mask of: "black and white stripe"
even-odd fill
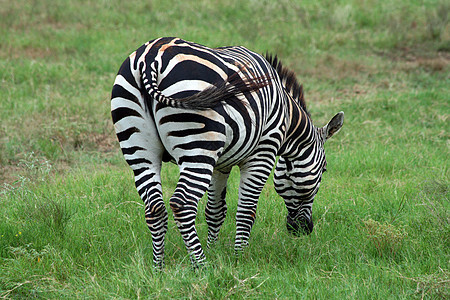
[[[176,38],[160,38],[146,43],[130,55],[121,66],[113,87],[111,104],[112,118],[124,157],[134,172],[136,187],[145,205],[145,217],[153,239],[153,259],[156,266],[162,267],[164,262],[164,237],[167,230],[167,211],[162,197],[160,174],[162,161],[173,161],[180,167],[180,176],[176,189],[170,200],[170,206],[194,266],[202,264],[205,258],[195,227],[198,200],[208,191],[208,200],[205,214],[208,227],[208,246],[214,243],[226,215],[226,204],[225,199],[227,180],[232,167],[238,164],[241,172],[237,213],[235,249],[239,252],[248,242],[251,229],[255,220],[258,197],[276,161],[276,156],[280,156],[275,173],[275,189],[284,198],[288,211],[288,229],[295,232],[302,227],[308,232],[312,231],[311,208],[325,166],[324,141],[341,128],[343,121],[343,113],[339,113],[323,128],[314,127],[306,110],[301,86],[297,83],[294,74],[285,69],[277,59],[269,56],[265,58],[243,47],[228,47],[212,49]]]

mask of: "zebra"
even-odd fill
[[[309,234],[313,231],[312,204],[319,187],[322,175],[327,170],[323,143],[342,128],[345,113],[339,112],[323,127],[314,127],[304,100],[303,87],[298,82],[294,73],[283,66],[278,57],[267,54],[263,56],[240,46],[212,48],[170,36],[148,41],[128,56],[121,66],[114,82],[111,97],[111,113],[116,134],[124,157],[134,173],[136,188],[144,204],[146,222],[152,235],[153,265],[159,269],[164,267],[165,236],[168,226],[168,214],[163,198],[160,175],[162,163],[171,161],[179,166],[179,179],[169,204],[193,266],[197,267],[206,264],[206,258],[195,227],[199,199],[207,192],[205,216],[208,227],[207,248],[211,247],[216,241],[227,212],[226,195],[227,181],[232,167],[237,165],[240,170],[239,196],[236,215],[235,252],[240,253],[249,243],[250,232],[255,221],[259,196],[274,167],[274,186],[277,193],[284,199],[287,210],[286,226],[288,231],[295,234]]]

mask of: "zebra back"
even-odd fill
[[[254,77],[246,75],[241,68],[238,72],[230,74],[225,80],[220,80],[215,82],[210,86],[192,95],[185,97],[172,97],[164,95],[159,88],[158,83],[158,61],[151,61],[150,66],[147,65],[149,59],[144,59],[139,62],[139,68],[142,78],[142,82],[149,97],[163,104],[176,108],[203,110],[214,108],[221,103],[226,103],[231,101],[235,101],[239,98],[236,95],[256,91],[268,85],[270,81],[270,76],[265,76]],[[179,39],[175,39],[170,41],[178,46],[180,45],[177,41],[186,43],[191,46],[200,47],[205,47],[200,45],[183,41]],[[155,45],[150,43],[143,45],[154,50]]]

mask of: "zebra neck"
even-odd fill
[[[299,151],[303,148],[307,147],[311,145],[317,141],[317,134],[316,129],[313,125],[312,121],[305,111],[297,105],[291,105],[286,118],[286,128],[285,139],[283,144],[279,151],[278,155],[287,157],[294,156],[298,155]]]

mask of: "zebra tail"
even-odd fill
[[[151,68],[148,72],[144,71],[142,74],[143,83],[149,97],[161,103],[171,107],[177,108],[199,110],[205,110],[214,108],[223,102],[227,102],[240,101],[238,97],[239,94],[250,93],[268,85],[270,81],[268,76],[264,76],[259,78],[250,78],[242,79],[237,72],[228,77],[228,81],[223,81],[207,88],[191,96],[182,98],[175,98],[163,95],[157,85],[157,73],[155,69]],[[150,74],[150,79],[148,78]]]

